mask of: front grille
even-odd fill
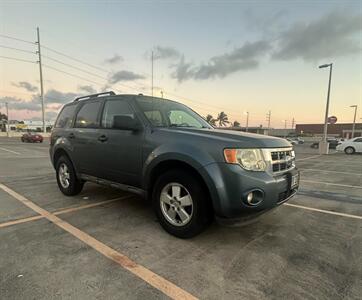
[[[285,150],[283,149],[279,149],[271,150],[271,157],[272,169],[274,173],[284,172],[289,170],[293,168],[294,166],[294,162],[295,158],[294,151],[290,148],[286,148]]]

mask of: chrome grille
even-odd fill
[[[295,167],[295,156],[294,152],[292,148],[281,148],[279,149],[271,149],[270,152],[271,164],[273,173],[279,173],[288,171]]]

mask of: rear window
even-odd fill
[[[101,103],[98,101],[96,102],[89,102],[84,104],[79,111],[76,118],[75,127],[80,128],[94,128],[99,126],[98,115]]]
[[[76,105],[67,105],[69,106],[65,106],[60,113],[55,125],[56,128],[67,128],[71,127],[73,120],[76,107]]]

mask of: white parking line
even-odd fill
[[[342,213],[326,210],[314,208],[288,203],[284,203],[283,205],[292,207],[299,208],[311,211],[314,211],[322,213],[335,215],[345,217],[351,218],[358,219],[362,220],[362,216],[354,215],[350,214]]]
[[[296,159],[296,161],[299,161],[306,160],[318,157],[320,157],[320,155],[315,155],[311,156],[299,159]]]
[[[19,155],[20,155],[22,154],[11,150],[10,150],[0,147],[0,151],[1,150],[12,153]]]
[[[323,184],[335,186],[345,187],[352,188],[362,189],[362,186],[358,186],[348,185],[332,183],[316,181],[308,180],[299,180],[302,182],[312,183]]]
[[[318,172],[335,173],[340,174],[353,175],[362,176],[362,173],[345,172],[337,171],[328,170],[314,169],[307,169],[301,168],[298,170],[305,171],[314,171]]]

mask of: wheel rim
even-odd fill
[[[347,147],[346,152],[349,154],[353,153],[353,149],[352,148],[348,148]]]
[[[178,183],[168,183],[162,190],[160,196],[160,205],[162,213],[168,222],[175,226],[183,226],[190,222],[193,214],[193,201],[191,195],[186,188],[182,185]]]
[[[59,167],[58,175],[60,183],[63,188],[68,188],[70,184],[70,175],[69,170],[66,164],[64,163],[62,163]]]

